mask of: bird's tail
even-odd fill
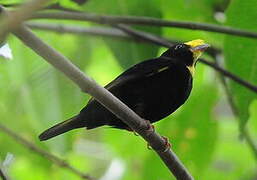
[[[40,141],[44,141],[56,136],[57,136],[73,129],[85,127],[85,123],[78,114],[77,116],[75,116],[54,126],[48,129],[39,135],[39,137]]]

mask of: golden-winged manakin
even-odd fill
[[[193,77],[197,60],[203,51],[207,49],[209,45],[205,44],[203,40],[198,39],[184,43],[175,45],[170,48],[159,57],[141,62],[131,67],[120,75],[105,87],[109,91],[123,102],[141,117],[153,123],[160,120],[174,112],[177,109],[186,101],[191,91]],[[91,98],[85,107],[81,110],[79,114],[67,120],[56,125],[45,131],[39,136],[40,140],[46,140],[71,130],[84,127],[91,129],[106,125],[116,128],[131,130],[127,124],[126,124],[93,98]]]

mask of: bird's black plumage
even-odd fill
[[[159,57],[154,59],[147,60],[135,65],[124,72],[105,87],[107,89],[113,94],[144,119],[148,120],[152,123],[158,121],[172,113],[186,101],[192,89],[192,74],[189,67],[194,67],[195,63],[195,57],[190,45],[184,44],[180,44],[170,48]],[[44,132],[39,136],[40,140],[46,140],[70,130],[83,127],[90,129],[96,128],[100,126],[106,125],[121,129],[130,129],[126,124],[103,106],[99,102],[92,98],[85,107],[81,110],[79,114],[70,119],[58,124]]]

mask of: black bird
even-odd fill
[[[177,109],[187,100],[192,88],[192,82],[197,58],[210,46],[199,39],[173,46],[163,53],[160,57],[144,61],[133,66],[120,75],[105,87],[107,89],[141,117],[153,123],[160,120],[174,112]],[[105,125],[111,126],[115,128],[131,130],[127,125],[93,98],[91,98],[86,106],[81,110],[79,114],[65,121],[58,124],[43,132],[39,137],[41,141],[49,139],[73,129],[85,127],[88,129],[93,129]]]

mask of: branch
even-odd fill
[[[147,33],[136,30],[124,25],[118,24],[120,25],[114,25],[114,27],[118,28],[123,31],[132,36],[143,39],[144,40],[155,44],[164,46],[169,48],[172,44],[165,39],[165,41],[161,38],[157,36]],[[209,66],[213,68],[220,73],[226,77],[229,78],[234,81],[245,87],[254,92],[257,93],[257,86],[254,85],[244,80],[219,66],[215,63],[210,62],[201,58],[202,59],[199,59],[200,62]]]
[[[147,123],[117,98],[104,88],[99,85],[94,81],[85,75],[74,65],[65,57],[46,44],[25,27],[22,26],[13,33],[20,39],[20,40],[57,69],[63,73],[71,80],[80,87],[82,91],[87,93],[91,95],[109,110],[131,127],[131,128],[145,139],[154,150],[158,153],[160,157],[169,169],[178,180],[192,180],[193,178],[189,173],[184,166],[177,157],[174,152],[168,149],[165,141],[160,135],[153,131],[149,133],[149,128]]]
[[[4,172],[0,167],[0,178],[2,178],[2,180],[8,180],[8,178],[5,174]]]
[[[214,63],[207,61],[203,59],[199,59],[200,61],[201,62],[209,66],[210,66],[219,72],[226,77],[229,78],[234,81],[243,86],[256,93],[257,93],[257,86],[252,84],[249,82],[242,79],[234,74],[233,74],[230,72],[222,68],[218,65]]]
[[[31,142],[30,142],[12,130],[8,128],[2,124],[0,124],[0,130],[6,134],[11,137],[16,141],[32,151],[44,157],[55,164],[60,167],[65,168],[83,179],[91,180],[95,180],[96,179],[92,177],[87,174],[84,173],[70,165],[69,163],[50,153],[44,150],[39,148]]]
[[[132,16],[122,16],[100,15],[87,13],[75,12],[48,12],[46,13],[38,13],[32,17],[35,18],[58,19],[78,20],[81,21],[89,21],[104,24],[116,24],[120,23],[125,24],[144,25],[151,26],[172,27],[179,28],[195,30],[199,30],[227,34],[231,35],[238,36],[253,38],[257,38],[257,33],[244,30],[242,30],[230,27],[222,26],[211,24],[197,23],[193,22],[189,22],[171,21],[148,17]]]

